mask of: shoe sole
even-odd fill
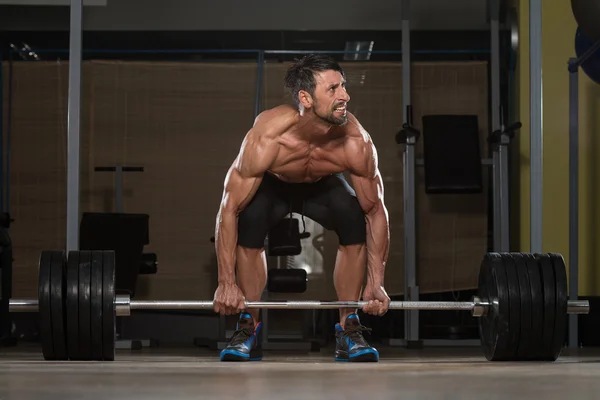
[[[246,362],[249,361],[262,361],[262,354],[253,351],[249,354],[245,354],[240,352],[234,351],[228,351],[224,350],[221,354],[220,359],[222,361]]]
[[[355,355],[349,356],[347,352],[337,351],[336,350],[334,360],[338,362],[379,362],[379,356],[377,352],[371,350],[367,350],[362,352],[356,353]]]

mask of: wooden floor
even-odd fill
[[[196,348],[180,349],[145,349],[141,351],[118,351],[116,362],[62,362],[58,363],[43,361],[37,348],[0,348],[0,400],[51,399],[231,399],[240,398],[265,400],[270,394],[275,399],[297,399],[306,400],[313,396],[320,399],[417,399],[421,400],[438,399],[487,399],[542,399],[579,400],[600,398],[600,352],[585,351],[567,352],[555,363],[491,363],[486,361],[477,349],[429,349],[418,351],[413,350],[381,349],[381,362],[368,364],[334,363],[331,350],[325,349],[318,353],[284,354],[280,352],[267,352],[263,361],[248,363],[222,363],[218,361],[218,353]]]

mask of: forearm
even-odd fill
[[[382,204],[374,210],[366,215],[367,243],[367,279],[370,284],[379,285],[383,285],[384,281],[384,274],[388,256],[390,239],[389,238],[389,231],[388,214],[386,209]]]
[[[237,241],[237,214],[224,208],[221,208],[217,216],[215,238],[215,244],[218,266],[218,284],[235,284],[236,245]]]

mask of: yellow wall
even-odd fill
[[[569,162],[568,147],[569,111],[568,90],[569,74],[567,70],[567,59],[575,56],[574,39],[577,26],[571,10],[570,0],[556,0],[550,3],[544,2],[542,13],[543,131],[543,252],[561,252],[568,263],[569,251],[569,229],[568,208]],[[595,240],[600,230],[600,161],[594,155],[600,153],[600,85],[594,84],[580,69],[579,121],[580,125],[579,234],[579,295],[600,295],[600,275],[597,271],[595,253],[600,247],[600,241]],[[523,125],[513,149],[517,155],[513,158],[512,235],[512,250],[530,251],[530,222],[529,115],[529,0],[514,0],[519,14],[520,44],[515,81],[516,113]]]

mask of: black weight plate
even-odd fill
[[[549,255],[545,254],[535,254],[539,266],[542,279],[544,298],[544,314],[542,341],[542,352],[537,360],[544,361],[555,361],[553,357],[554,353],[553,349],[555,325],[556,305],[556,287],[554,275],[554,269]]]
[[[502,265],[503,263],[501,256],[497,253],[487,253],[484,257],[481,264],[479,277],[478,292],[479,297],[484,301],[489,303],[488,311],[486,315],[479,318],[478,321],[482,345],[486,359],[493,361],[506,359],[509,336],[509,296],[507,286],[506,272]]]
[[[555,323],[553,347],[553,354],[554,360],[558,358],[565,344],[568,321],[567,309],[568,297],[566,266],[562,255],[551,253],[549,255],[553,263],[555,280],[556,298],[556,304]]]
[[[510,252],[501,254],[503,264],[502,265],[506,272],[506,279],[509,296],[509,332],[508,337],[507,352],[505,360],[517,360],[520,338],[521,314],[521,307],[520,284],[514,260]]]
[[[531,335],[532,329],[532,301],[529,277],[526,261],[522,255],[518,253],[511,254],[515,264],[515,269],[519,280],[520,298],[520,314],[521,318],[519,336],[519,344],[516,355],[516,359],[522,361],[531,359],[532,355],[531,351],[532,339]]]
[[[115,320],[116,316],[115,309],[115,256],[113,251],[104,251],[103,254],[103,302],[102,313],[103,325],[102,329],[103,341],[103,360],[113,361],[115,357]]]
[[[102,296],[103,252],[101,251],[93,251],[91,259],[91,342],[92,360],[103,360],[103,358],[102,325],[103,327],[102,309],[103,303]]]
[[[91,251],[80,251],[79,254],[79,335],[79,360],[91,360],[92,355],[91,344],[91,271],[90,267],[91,261]]]
[[[80,360],[79,329],[79,251],[69,251],[67,263],[66,294],[67,336],[67,347],[70,360]]]
[[[51,276],[53,251],[43,251],[40,256],[38,271],[38,307],[40,330],[40,337],[42,349],[42,353],[45,360],[54,360],[55,356],[53,343],[52,324],[51,293]]]
[[[68,360],[66,329],[65,294],[66,255],[64,251],[58,251],[53,253],[52,262],[52,266],[50,279],[52,320],[52,330],[55,359],[60,360]]]
[[[544,298],[542,280],[538,261],[531,253],[523,253],[522,256],[525,259],[528,273],[531,293],[532,321],[531,337],[530,360],[537,360],[539,356],[543,351],[542,347],[544,312]]]

